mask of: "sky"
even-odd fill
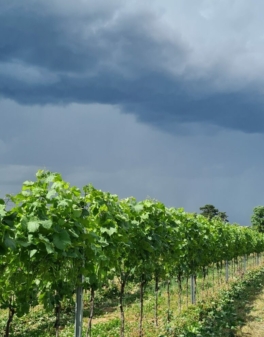
[[[124,197],[133,196],[140,200],[148,198],[158,199],[170,207],[184,207],[187,212],[198,212],[202,205],[211,204],[228,215],[230,221],[249,226],[254,206],[264,205],[264,149],[264,24],[263,19],[264,3],[259,0],[252,2],[244,0],[145,0],[96,0],[55,0],[51,1],[37,0],[0,0],[0,196],[19,191],[24,180],[34,180],[37,169],[46,169],[61,173],[65,180],[79,187],[92,183],[95,187]]]

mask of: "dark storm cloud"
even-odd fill
[[[264,132],[264,119],[263,100],[252,87],[233,88],[226,90],[211,90],[210,83],[213,77],[218,77],[221,70],[211,69],[207,76],[188,78],[188,67],[185,63],[193,49],[177,34],[170,34],[165,24],[160,22],[160,16],[153,11],[141,10],[130,12],[122,12],[122,7],[114,6],[107,11],[100,8],[94,12],[87,11],[81,15],[75,12],[71,15],[54,11],[43,2],[26,1],[22,3],[18,1],[5,2],[1,0],[0,23],[0,96],[28,105],[39,104],[97,103],[118,104],[124,112],[133,113],[142,121],[168,131],[173,131],[178,123],[204,122],[247,132]]]
[[[169,206],[183,207],[189,212],[199,212],[199,207],[207,203],[211,203],[221,210],[226,211],[231,220],[248,226],[253,207],[264,202],[263,195],[264,182],[262,178],[264,167],[262,153],[264,134],[247,134],[237,131],[220,129],[205,125],[185,124],[186,133],[174,135],[152,128],[146,124],[138,123],[133,115],[123,114],[116,107],[103,105],[70,104],[65,107],[59,106],[22,106],[12,101],[2,100],[1,109],[6,112],[6,116],[10,116],[4,140],[0,142],[0,196],[10,193],[16,193],[20,190],[22,182],[26,180],[34,180],[37,169],[43,168],[62,173],[65,180],[80,187],[90,182],[97,188],[117,194],[122,198],[134,195],[139,201],[148,197],[157,199]],[[5,131],[0,122],[0,135]],[[14,125],[18,124],[20,128],[12,128],[12,120]]]

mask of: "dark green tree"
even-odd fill
[[[228,217],[226,213],[226,212],[218,212],[217,218],[218,217],[224,222],[230,222],[228,221]]]
[[[215,217],[219,215],[219,210],[214,206],[210,204],[206,204],[205,206],[201,207],[200,206],[201,214],[202,215],[210,220]]]
[[[251,219],[252,227],[258,231],[264,233],[264,206],[258,206],[253,209],[253,214],[251,217]]]

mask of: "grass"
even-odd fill
[[[259,284],[259,287],[254,287],[252,286],[248,288],[247,300],[240,303],[241,306],[239,311],[239,315],[241,319],[244,323],[239,330],[236,335],[238,337],[264,337],[264,291],[263,287],[264,283],[264,278],[261,284]]]
[[[204,283],[202,275],[198,275],[197,280],[197,292],[196,297],[199,304],[195,306],[191,304],[191,293],[190,284],[184,280],[180,307],[179,292],[179,288],[176,280],[172,281],[170,287],[171,305],[169,313],[170,322],[167,322],[168,311],[167,302],[167,286],[166,282],[161,283],[158,298],[158,310],[159,324],[157,328],[154,323],[154,308],[155,304],[154,287],[154,283],[150,282],[145,290],[144,307],[144,337],[151,337],[180,336],[180,332],[176,336],[175,331],[181,331],[181,329],[193,330],[193,337],[198,325],[201,309],[208,308],[217,301],[221,290],[227,291],[241,277],[243,277],[243,260],[237,266],[235,274],[229,266],[230,274],[229,284],[225,283],[225,270],[224,268],[217,273],[215,269],[210,269],[209,273]],[[96,294],[96,299],[92,333],[92,337],[119,337],[119,323],[118,290],[117,284],[113,284],[108,288],[106,288]],[[46,314],[40,306],[31,310],[29,315],[19,318],[15,316],[10,337],[48,337],[55,336],[54,321],[54,317],[53,313]],[[125,312],[126,324],[125,335],[128,337],[138,337],[139,308],[139,290],[138,285],[131,283],[126,290],[125,303]],[[236,314],[240,323],[249,320],[251,327],[260,323],[261,315],[260,309],[252,312],[252,303],[255,299],[252,288],[249,293],[253,296],[244,301],[239,300],[236,309],[239,314]],[[73,336],[74,324],[74,308],[69,308],[63,311],[60,336],[65,337]],[[89,294],[86,294],[85,300],[84,321],[84,328],[83,335],[84,337],[89,314]],[[7,311],[0,311],[0,332],[6,323]],[[248,331],[243,329],[250,329],[247,325],[239,331],[237,336],[250,336]],[[252,258],[248,264],[247,270],[255,268]],[[255,333],[254,337],[264,336],[264,333],[259,335]],[[238,306],[242,303],[242,307]],[[250,322],[250,317],[253,317]]]

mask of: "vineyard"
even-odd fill
[[[82,190],[71,186],[63,180],[60,174],[41,170],[36,174],[36,181],[27,181],[23,183],[21,192],[16,195],[9,195],[6,200],[0,199],[0,289],[0,308],[6,311],[8,316],[2,331],[4,337],[15,336],[15,317],[22,317],[37,308],[54,314],[54,336],[58,336],[64,332],[61,328],[65,308],[76,306],[75,315],[75,336],[102,336],[93,332],[92,323],[94,314],[96,293],[116,285],[119,309],[118,336],[131,336],[126,333],[126,313],[124,301],[128,292],[132,295],[135,291],[134,286],[138,287],[139,309],[136,336],[144,337],[144,303],[147,287],[152,284],[154,289],[153,316],[152,326],[156,327],[165,320],[164,333],[156,336],[179,336],[169,328],[173,315],[171,295],[177,286],[177,303],[179,311],[183,311],[186,289],[190,292],[190,303],[195,304],[197,300],[197,289],[205,293],[209,282],[216,288],[212,280],[218,277],[218,284],[226,283],[237,273],[243,274],[250,265],[257,267],[262,261],[261,254],[264,250],[264,236],[257,231],[234,224],[227,224],[216,218],[209,220],[201,215],[187,213],[182,209],[168,208],[161,202],[149,199],[139,202],[134,198],[120,199],[115,195],[97,190],[91,185],[84,186]],[[85,334],[82,334],[83,292],[89,292],[89,318]],[[161,313],[159,309],[159,293],[161,288],[165,289],[167,310]]]

